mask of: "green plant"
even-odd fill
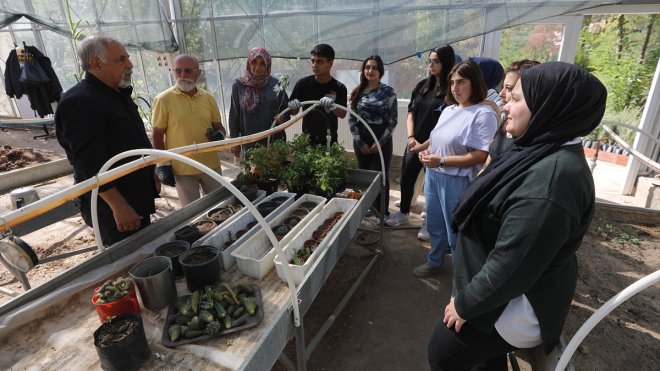
[[[312,164],[313,184],[326,194],[332,194],[337,190],[339,186],[345,183],[349,161],[346,153],[343,147],[339,143],[335,143],[326,149],[322,147],[315,147],[316,153]]]
[[[309,180],[312,176],[311,173],[314,156],[314,151],[310,151],[310,145],[309,134],[302,134],[298,135],[289,143],[288,152],[289,165],[284,168],[282,175],[282,182],[289,190],[296,189],[300,189],[309,184]]]
[[[261,180],[271,181],[275,180],[280,181],[288,155],[288,147],[287,143],[281,140],[273,141],[270,146],[263,146],[259,145],[249,150],[246,154],[244,164],[246,172],[252,175],[252,177],[258,181]]]

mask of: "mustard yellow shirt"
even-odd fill
[[[172,149],[197,143],[204,143],[208,141],[205,135],[207,129],[212,127],[212,122],[221,122],[220,112],[214,97],[206,91],[198,87],[196,93],[192,96],[188,96],[175,86],[162,92],[156,97],[152,107],[152,123],[156,128],[165,129],[165,143],[166,149]],[[220,167],[219,153],[213,152],[195,154],[187,156],[213,169]],[[201,171],[189,165],[173,160],[173,170],[176,175],[192,175],[201,173]]]

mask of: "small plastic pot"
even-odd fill
[[[219,256],[219,251],[214,246],[202,245],[188,250],[181,254],[179,258],[180,263],[183,268],[185,278],[188,289],[192,292],[198,289],[202,289],[207,285],[214,285],[220,281],[221,266]]]
[[[291,215],[294,216],[304,217],[309,214],[310,211],[308,209],[302,208],[297,208],[291,212]]]
[[[291,227],[295,227],[298,223],[299,224],[302,219],[302,217],[294,215],[290,215],[283,220],[282,224],[287,225]]]
[[[191,244],[195,242],[196,240],[200,238],[199,230],[191,225],[187,225],[179,229],[174,232],[175,239],[185,241]]]
[[[314,209],[318,204],[317,202],[307,201],[306,202],[302,202],[299,206],[301,208],[302,208],[306,209],[310,211]]]
[[[277,191],[278,189],[278,181],[276,180],[258,180],[257,183],[258,188],[266,191],[267,195],[269,195]]]
[[[278,241],[282,239],[284,237],[292,230],[292,226],[282,224],[274,227],[272,229]]]
[[[196,222],[192,223],[192,226],[197,229],[200,237],[205,235],[216,227],[217,223],[211,220],[201,220]]]
[[[92,297],[92,302],[95,306],[97,312],[102,323],[105,322],[107,317],[115,317],[127,314],[140,314],[140,309],[136,293],[135,283],[133,283],[129,294],[124,296],[117,300],[102,304],[97,303],[98,299],[96,296],[96,292],[98,291],[98,287],[96,288],[93,296]]]
[[[252,201],[257,198],[258,193],[259,189],[257,185],[251,184],[253,185],[243,185],[239,187],[239,191],[250,201]],[[243,205],[241,201],[237,199],[236,199],[237,204],[242,205]]]
[[[93,334],[95,348],[100,358],[102,370],[138,370],[142,364],[150,358],[151,353],[140,316],[131,314],[118,317],[107,323],[102,324]]]
[[[266,201],[268,202],[263,202],[257,205],[257,209],[261,215],[265,217],[275,210],[279,205],[273,202],[272,202]]]
[[[175,277],[183,277],[183,270],[181,266],[179,261],[179,257],[182,253],[190,248],[190,242],[176,240],[174,241],[167,242],[157,247],[154,253],[154,256],[164,256],[170,258],[172,265],[173,273]]]
[[[207,214],[207,218],[214,221],[216,224],[220,224],[226,220],[233,215],[233,210],[229,208],[225,207],[221,207],[223,208],[218,208],[210,210]]]
[[[318,243],[317,241],[313,239],[309,239],[309,240],[304,241],[303,246],[310,249],[310,251],[314,252],[318,245]]]

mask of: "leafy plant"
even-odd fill
[[[288,144],[282,140],[273,141],[270,146],[263,146],[259,145],[249,150],[246,154],[244,164],[246,172],[251,174],[253,178],[266,180],[280,180],[288,157]]]
[[[293,141],[289,142],[288,154],[289,164],[284,169],[282,175],[282,182],[289,190],[296,189],[300,189],[309,184],[314,156],[314,151],[310,151],[310,142],[309,135],[303,133],[295,137]]]
[[[314,185],[327,194],[332,194],[337,190],[339,186],[345,183],[349,161],[346,153],[343,147],[338,143],[334,143],[328,148],[318,147],[314,148],[317,152],[312,165],[313,179]]]

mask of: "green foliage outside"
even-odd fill
[[[604,120],[619,122],[638,127],[660,53],[660,18],[656,15],[598,15],[600,16],[585,16],[575,63],[594,73],[608,88],[607,108]],[[545,62],[557,60],[562,40],[563,26],[559,24],[526,24],[503,30],[499,60],[505,68],[513,61],[525,58]],[[632,144],[636,134],[634,130],[621,127],[612,127],[627,143]],[[605,131],[600,126],[589,135],[589,139],[604,139],[610,144],[614,144]]]
[[[608,90],[607,108],[604,120],[620,122],[637,127],[645,104],[660,53],[660,18],[656,15],[603,15],[585,17],[580,39],[580,43],[575,63],[589,70],[603,82]],[[636,134],[633,130],[615,126],[614,131],[631,145]],[[600,126],[590,135],[590,139],[609,138]]]

